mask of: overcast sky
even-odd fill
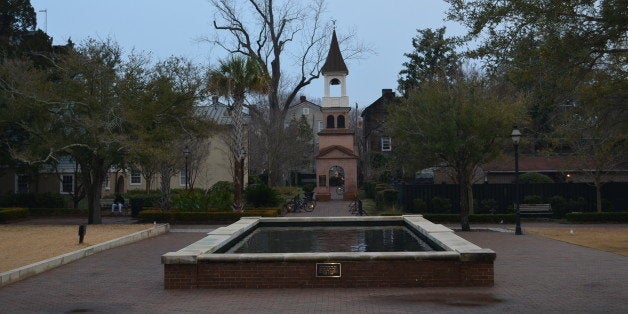
[[[89,37],[101,39],[114,38],[124,50],[150,51],[154,57],[162,59],[172,55],[185,56],[198,63],[213,64],[225,54],[220,49],[200,40],[203,36],[210,36],[213,31],[211,24],[213,17],[212,8],[207,0],[109,0],[103,1],[71,0],[30,0],[37,13],[39,28],[46,29],[56,44],[64,44],[70,37],[76,44]],[[411,40],[416,34],[416,29],[447,27],[447,35],[459,35],[465,30],[458,25],[444,21],[447,4],[440,0],[327,0],[327,18],[337,20],[337,32],[354,28],[359,38],[376,52],[361,60],[348,60],[347,65],[350,72],[347,81],[347,90],[352,106],[357,102],[360,107],[368,106],[381,95],[381,89],[390,88],[396,90],[398,74],[405,59],[403,54],[412,51]],[[321,98],[323,92],[322,79],[318,79],[302,91],[309,98]]]

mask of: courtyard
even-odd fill
[[[393,313],[408,312],[587,312],[625,313],[628,309],[628,291],[624,288],[628,278],[628,261],[626,256],[559,241],[526,232],[525,236],[515,236],[503,226],[490,226],[474,225],[476,229],[471,232],[456,232],[462,237],[482,247],[496,251],[494,287],[484,288],[371,288],[349,289],[245,289],[167,290],[163,289],[163,266],[160,260],[162,254],[179,249],[204,237],[206,233],[220,226],[188,225],[174,225],[170,233],[102,252],[7,286],[0,288],[0,300],[3,312],[11,313],[26,312],[173,312],[259,313],[344,312],[360,313],[383,312]],[[568,228],[577,234],[590,229],[588,225],[558,225],[550,223],[524,222],[524,228],[539,230],[550,227]],[[313,213],[334,215],[332,203],[321,203]],[[625,229],[627,225],[595,225],[596,229]]]

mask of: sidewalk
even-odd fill
[[[495,286],[490,288],[421,288],[309,289],[163,290],[163,268],[159,257],[166,252],[177,250],[205,236],[205,232],[217,226],[195,226],[178,229],[185,232],[174,232],[96,254],[25,280],[0,288],[0,313],[55,312],[157,313],[172,312],[214,313],[291,313],[314,312],[371,313],[436,312],[459,313],[544,313],[548,312],[601,313],[628,313],[628,257],[530,235],[516,236],[510,233],[484,231],[456,233],[464,238],[482,247],[490,248],[497,252],[495,264]],[[341,203],[319,203],[313,214],[333,213],[342,214],[344,209]]]

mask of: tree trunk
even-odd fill
[[[460,194],[460,207],[461,227],[462,231],[470,231],[469,218],[470,211],[471,209],[469,205],[470,197],[470,186],[469,188],[470,183],[466,175],[459,175],[458,178]]]
[[[595,184],[596,194],[596,209],[598,213],[601,213],[602,211],[602,192],[601,194],[602,186],[603,184],[597,180],[596,180]]]
[[[170,187],[170,182],[172,175],[172,170],[168,167],[163,167],[161,172],[161,184],[162,198],[162,202],[161,206],[163,210],[168,210],[169,208],[169,204],[171,196]]]
[[[100,158],[94,157],[89,161],[81,164],[81,169],[88,201],[88,224],[101,224],[102,222],[100,203],[101,195],[101,188],[103,173],[105,172],[104,167],[104,160]]]

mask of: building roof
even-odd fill
[[[389,102],[395,99],[395,92],[391,89],[382,89],[382,96],[376,100],[362,111],[361,116],[363,117],[369,114],[375,107],[385,105]]]
[[[323,75],[330,72],[341,72],[348,76],[348,69],[345,63],[340,50],[335,30],[334,30],[332,34],[332,38],[330,47],[327,58],[324,65],[322,66],[321,71]]]
[[[315,158],[320,158],[328,154],[333,151],[338,151],[350,158],[358,158],[358,156],[353,153],[350,149],[343,146],[336,145],[332,145],[321,149]]]

